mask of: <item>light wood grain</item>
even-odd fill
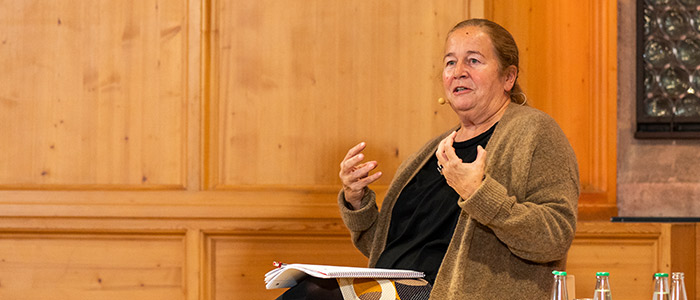
[[[45,185],[72,188],[93,185],[117,185],[122,188],[158,185],[168,188],[184,186],[187,103],[187,44],[185,40],[187,8],[184,1],[166,1],[148,0],[144,1],[16,1],[0,1],[0,17],[3,21],[0,54],[4,70],[0,75],[1,122],[6,133],[0,136],[0,144],[12,146],[0,148],[0,185],[4,188],[36,188]]]
[[[368,142],[367,157],[380,162],[380,169],[386,174],[377,184],[387,185],[399,163],[431,137],[455,125],[457,121],[448,107],[438,105],[436,99],[442,95],[440,77],[444,38],[449,28],[466,17],[468,1],[384,1],[362,2],[293,1],[277,6],[277,1],[213,1],[211,31],[212,64],[211,121],[211,169],[210,185],[217,188],[245,185],[338,185],[338,164],[349,148],[361,141]]]
[[[0,295],[11,297],[23,293],[31,299],[43,299],[53,291],[61,290],[57,299],[79,299],[86,297],[112,299],[128,296],[133,299],[271,299],[283,290],[266,291],[261,284],[262,274],[271,268],[270,261],[276,260],[363,266],[367,261],[351,245],[348,233],[338,219],[268,219],[252,215],[247,218],[212,219],[202,218],[152,218],[148,219],[98,218],[0,218],[0,227],[5,228],[0,234],[0,283]],[[569,254],[567,271],[576,277],[576,292],[579,297],[591,296],[597,270],[610,272],[615,297],[621,299],[643,299],[652,291],[651,274],[658,272],[685,271],[687,289],[692,293],[696,251],[693,243],[687,243],[695,239],[695,224],[629,224],[594,222],[581,222],[578,227],[576,238]],[[103,278],[103,284],[114,288],[98,287],[98,278]]]
[[[519,45],[521,66],[520,80],[531,105],[551,115],[563,129],[574,149],[578,160],[583,194],[579,203],[579,214],[586,219],[594,218],[604,220],[617,214],[616,203],[616,107],[617,92],[616,1],[595,0],[579,2],[526,0],[522,1],[489,1],[487,16],[506,27],[513,35]]]
[[[470,17],[490,16],[513,32],[523,54],[521,79],[532,105],[552,115],[559,122],[575,148],[580,164],[584,191],[580,204],[608,215],[615,210],[615,3],[596,0],[573,3],[549,3],[534,1],[299,1],[148,0],[142,1],[0,1],[0,127],[0,227],[0,299],[271,299],[283,291],[264,291],[261,278],[273,259],[314,263],[364,265],[367,261],[353,248],[336,206],[338,164],[348,148],[361,141],[368,142],[367,157],[378,161],[385,175],[374,187],[381,198],[399,163],[431,137],[457,123],[450,109],[435,102],[442,94],[440,74],[445,33],[457,22]],[[697,253],[679,239],[693,235],[689,228],[652,225],[581,224],[571,253],[568,270],[577,275],[577,295],[584,296],[591,283],[588,274],[610,264],[613,275],[671,269],[698,261]],[[641,294],[643,277],[612,278],[621,300],[627,288]]]
[[[80,235],[70,234],[16,234],[0,233],[0,298],[7,299],[184,299],[183,275],[184,247],[182,236],[115,235],[93,234],[84,232]]]
[[[209,299],[243,299],[242,295],[246,295],[247,299],[273,299],[283,293],[285,289],[266,290],[262,282],[265,273],[273,268],[272,261],[279,261],[293,263],[327,264],[349,266],[366,267],[367,259],[354,249],[346,237],[317,237],[309,235],[285,235],[283,236],[211,236],[208,245],[210,263],[211,287]]]
[[[659,272],[669,273],[674,272],[684,272],[693,279],[686,279],[686,287],[690,298],[695,299],[695,285],[694,280],[696,264],[695,259],[697,251],[694,243],[687,242],[696,240],[695,224],[661,224],[657,223],[633,224],[594,222],[584,222],[579,224],[576,236],[568,256],[567,271],[576,276],[576,292],[578,297],[592,297],[596,279],[595,272],[610,272],[611,290],[615,299],[650,299],[653,292],[653,274]]]

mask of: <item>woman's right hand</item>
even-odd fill
[[[365,187],[379,179],[383,173],[379,172],[370,175],[369,172],[377,167],[377,161],[372,161],[361,163],[364,158],[364,154],[360,153],[366,148],[366,143],[362,142],[349,150],[340,165],[340,171],[339,176],[343,185],[343,189],[346,201],[355,209],[361,208],[361,201],[365,192]]]

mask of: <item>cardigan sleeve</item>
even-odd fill
[[[370,264],[376,263],[376,258],[380,255],[383,248],[391,216],[391,208],[398,196],[404,183],[410,179],[410,174],[412,174],[420,164],[422,157],[431,153],[436,146],[437,142],[446,136],[450,132],[447,132],[428,143],[418,152],[411,155],[405,160],[401,164],[398,168],[382,205],[381,213],[378,208],[375,192],[371,189],[366,187],[364,196],[361,201],[361,207],[354,211],[345,199],[343,190],[341,189],[338,195],[338,204],[343,221],[350,232],[353,243],[358,250],[366,256],[370,258]]]
[[[342,219],[348,229],[349,229],[353,243],[359,251],[369,258],[372,243],[374,239],[378,214],[378,208],[376,202],[376,195],[374,191],[365,187],[365,193],[361,201],[361,207],[356,210],[351,209],[348,202],[345,199],[343,189],[338,193],[338,203]]]
[[[518,145],[518,151],[528,153],[529,157],[518,160],[528,160],[524,173],[509,179],[510,185],[522,185],[524,190],[519,199],[514,192],[492,177],[488,175],[474,194],[467,199],[460,199],[459,204],[473,219],[489,227],[500,240],[517,256],[530,261],[541,263],[564,259],[574,238],[579,190],[578,169],[574,153],[560,128],[555,124],[551,126],[537,126],[533,140],[525,140],[530,150],[524,151],[522,145]]]

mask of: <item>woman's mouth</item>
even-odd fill
[[[464,87],[460,86],[453,89],[453,94],[460,94],[468,91],[471,89]]]

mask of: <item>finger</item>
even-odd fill
[[[361,180],[369,175],[369,172],[376,168],[378,164],[376,161],[370,161],[354,167],[352,170],[340,174],[341,181],[347,186],[351,186],[355,183]]]
[[[438,145],[438,150],[436,151],[436,155],[440,164],[446,164],[449,159],[445,154],[445,150],[447,147],[448,141],[451,137],[453,140],[455,132],[453,130],[453,132],[442,140],[440,142]]]
[[[341,172],[347,172],[345,173],[351,172],[358,168],[358,164],[364,159],[364,153],[360,153],[356,155],[345,160],[341,163]]]
[[[458,161],[462,162],[461,161],[457,155],[453,146],[456,133],[455,131],[446,138],[444,153],[444,154],[448,161],[454,160]]]
[[[378,180],[383,175],[381,171],[379,171],[377,172],[372,174],[359,180],[358,183],[362,185],[362,189],[363,188],[372,183]]]
[[[347,158],[340,162],[340,175],[344,174],[349,173],[357,169],[358,168],[357,164],[359,164],[364,158],[365,160],[365,155],[361,153],[358,153],[358,154],[349,158]]]
[[[380,171],[370,175],[360,178],[346,185],[348,187],[352,190],[359,190],[363,189],[370,184],[376,181],[382,176],[382,172]]]
[[[436,157],[438,161],[438,164],[442,164],[446,161],[445,160],[443,153],[444,151],[443,142],[444,140],[438,144],[438,147],[436,153]]]
[[[366,143],[364,142],[360,142],[360,143],[351,148],[347,153],[343,160],[344,161],[349,159],[350,158],[355,156],[362,151],[366,147]]]
[[[449,135],[448,136],[453,142],[456,136],[457,132],[456,130],[454,131]]]
[[[483,169],[483,168],[486,164],[486,160],[488,155],[488,152],[480,145],[478,145],[477,148],[477,156],[474,162],[474,164],[475,164]]]
[[[454,138],[457,133],[454,131],[444,138],[440,144],[442,146],[440,154],[442,156],[442,160],[441,162],[442,164],[446,164],[455,159],[458,158],[454,151],[454,147],[452,146],[454,143]]]
[[[355,169],[350,173],[355,176],[360,178],[368,176],[368,173],[377,167],[378,163],[375,161],[369,161],[355,166]]]

